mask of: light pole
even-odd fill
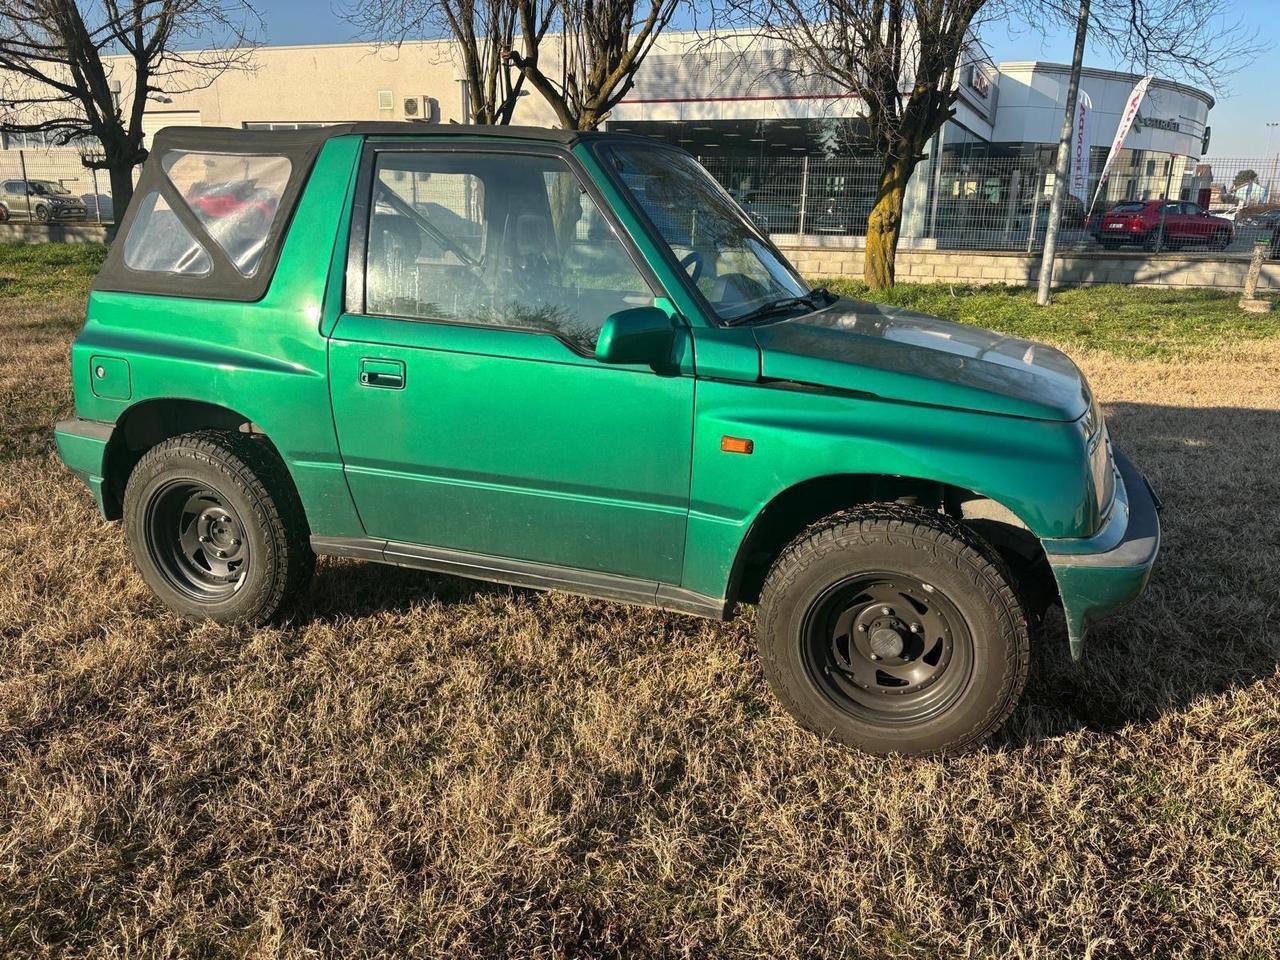
[[[1078,96],[1083,57],[1089,20],[1089,0],[1081,0],[1063,121],[1056,160],[1054,186],[1050,207],[1038,284],[1037,303],[1041,306],[1049,305],[1058,233],[1067,191],[1067,181],[1071,156],[1070,143]]]
[[[1265,178],[1266,182],[1267,200],[1271,200],[1276,187],[1277,181],[1280,181],[1280,155],[1274,154],[1272,150],[1272,142],[1274,133],[1280,126],[1280,121],[1271,121],[1264,124],[1267,131],[1264,161],[1269,167],[1259,174]]]

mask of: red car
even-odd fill
[[[1122,202],[1103,214],[1100,220],[1092,216],[1087,227],[1102,246],[1113,249],[1125,244],[1139,244],[1150,250],[1175,250],[1186,244],[1204,244],[1215,250],[1223,250],[1233,241],[1235,233],[1232,221],[1209,214],[1193,201],[1150,200]]]

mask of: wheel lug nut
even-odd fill
[[[911,632],[915,633],[919,633],[921,629],[920,624],[913,623],[910,627]]]
[[[881,610],[882,615],[887,616],[891,615],[891,609],[885,605]]]
[[[879,655],[874,653],[871,654],[871,659],[874,661],[878,661],[881,659]]]
[[[210,537],[203,535],[198,537],[199,542],[206,543],[210,542]]]
[[[861,632],[866,632],[867,628],[866,624],[858,624],[857,630]]]

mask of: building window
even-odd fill
[[[377,95],[378,97],[378,110],[389,111],[393,109],[393,91],[389,90],[379,90]]]
[[[243,129],[248,130],[295,130],[319,128],[349,121],[309,121],[291,122],[243,122]]]
[[[0,148],[7,149],[13,149],[46,150],[52,148],[64,147],[77,148],[86,142],[84,138],[76,137],[66,144],[58,143],[59,132],[49,131],[36,131],[34,132],[5,132],[0,135]]]

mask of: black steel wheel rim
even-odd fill
[[[148,502],[145,523],[148,549],[160,573],[173,588],[193,600],[204,603],[220,602],[234,595],[244,582],[249,568],[251,551],[239,515],[224,496],[207,484],[189,480],[175,480],[155,489]]]
[[[972,633],[956,605],[937,585],[899,573],[877,571],[854,575],[829,586],[808,609],[802,632],[803,657],[810,679],[834,707],[859,719],[882,724],[908,724],[926,721],[948,709],[966,689],[973,674],[974,655]]]

